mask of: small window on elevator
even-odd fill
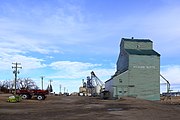
[[[119,83],[122,83],[122,79],[119,79]]]

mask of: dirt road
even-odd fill
[[[0,94],[0,120],[180,120],[180,105],[170,105],[158,102],[147,101],[143,100],[139,100],[132,98],[127,98],[120,100],[101,100],[97,98],[91,97],[68,96],[48,96],[46,100],[42,101],[32,100],[24,100],[18,103],[6,103],[7,95]]]

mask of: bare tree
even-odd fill
[[[9,81],[7,79],[6,81],[2,81],[1,84],[1,89],[0,87],[1,91],[8,93],[6,92],[9,92],[9,89],[7,88],[11,88],[9,86]]]
[[[38,87],[33,80],[29,78],[25,78],[23,79],[19,78],[16,82],[16,88],[19,89],[38,89]],[[5,81],[0,81],[0,91],[7,92],[12,92],[13,88],[14,90],[14,84],[15,86],[14,80],[3,80]]]
[[[23,78],[25,79],[18,79],[18,86],[16,86],[20,89],[38,89],[38,87],[32,79],[28,78]]]

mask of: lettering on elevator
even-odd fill
[[[153,66],[133,66],[133,68],[142,69],[155,69],[157,67]]]

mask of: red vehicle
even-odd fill
[[[17,90],[16,94],[20,95],[21,97],[22,95],[22,99],[31,99],[33,96],[37,98],[37,100],[44,100],[46,98],[46,94],[50,93],[49,92],[48,90]]]

